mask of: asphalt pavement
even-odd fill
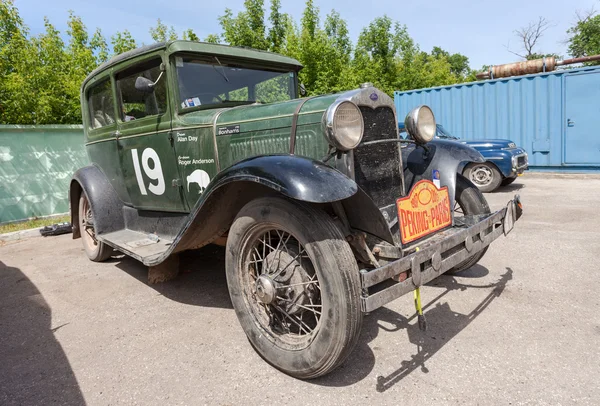
[[[146,267],[124,256],[100,264],[86,259],[80,240],[72,240],[70,235],[12,241],[0,246],[0,405],[88,404],[93,405],[320,405],[543,404],[600,404],[600,270],[597,262],[600,255],[600,179],[582,177],[552,178],[526,175],[501,191],[486,195],[493,210],[501,207],[516,193],[520,193],[526,211],[511,234],[494,242],[482,262],[459,276],[442,276],[421,290],[429,329],[424,333],[418,329],[411,295],[404,296],[366,317],[358,346],[342,367],[325,377],[311,381],[299,381],[274,370],[253,351],[237,321],[228,294],[224,272],[223,249],[211,246],[182,260],[182,272],[176,280],[158,285],[148,285]]]

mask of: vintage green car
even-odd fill
[[[494,239],[509,232],[522,212],[518,196],[499,211],[491,213],[483,194],[455,170],[462,161],[482,161],[478,152],[456,143],[433,139],[436,124],[430,108],[421,105],[407,116],[406,125],[412,140],[399,140],[394,100],[368,83],[352,91],[299,99],[298,71],[303,67],[292,58],[251,49],[184,41],[176,41],[147,46],[119,55],[92,72],[82,84],[81,96],[86,149],[92,164],[77,171],[71,181],[70,198],[74,238],[80,238],[91,261],[104,261],[118,250],[148,265],[154,281],[177,275],[178,253],[214,243],[226,245],[226,274],[231,299],[241,325],[255,349],[268,363],[297,378],[312,378],[328,373],[344,361],[357,341],[364,315],[447,272],[464,270],[477,262]]]

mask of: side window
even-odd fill
[[[90,121],[90,125],[92,129],[98,128],[110,125],[115,122],[114,115],[114,102],[112,92],[110,79],[106,79],[97,84],[88,91],[88,100],[87,98]]]
[[[119,97],[119,117],[120,121],[125,122],[149,116],[160,115],[166,112],[167,105],[166,82],[167,82],[166,75],[161,75],[160,66],[161,62],[160,58],[150,60],[119,73],[117,76],[117,89]],[[146,92],[136,89],[135,85],[136,81],[140,77],[146,78],[153,82],[157,82],[152,92]]]

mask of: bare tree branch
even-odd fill
[[[526,56],[523,55],[513,51],[510,48],[510,42],[509,40],[508,44],[504,45],[504,46],[508,52],[514,55],[515,55],[520,58],[526,59]]]
[[[514,31],[514,34],[519,38],[522,43],[522,48],[525,52],[525,56],[520,56],[526,59],[532,55],[535,54],[534,49],[540,39],[548,28],[553,26],[550,21],[540,16],[537,21],[531,22],[526,26]]]
[[[592,7],[586,10],[577,10],[575,14],[577,19],[577,23],[584,22],[595,16],[597,12],[594,5]]]

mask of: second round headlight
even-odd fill
[[[436,133],[436,122],[432,111],[427,105],[422,105],[410,111],[406,117],[405,122],[405,127],[412,138],[419,144],[424,144],[431,141],[434,137]]]
[[[356,148],[362,140],[364,129],[364,124],[361,112],[357,106],[351,102],[345,101],[336,105],[332,105],[326,115],[326,135],[330,144],[339,150],[347,151]]]

